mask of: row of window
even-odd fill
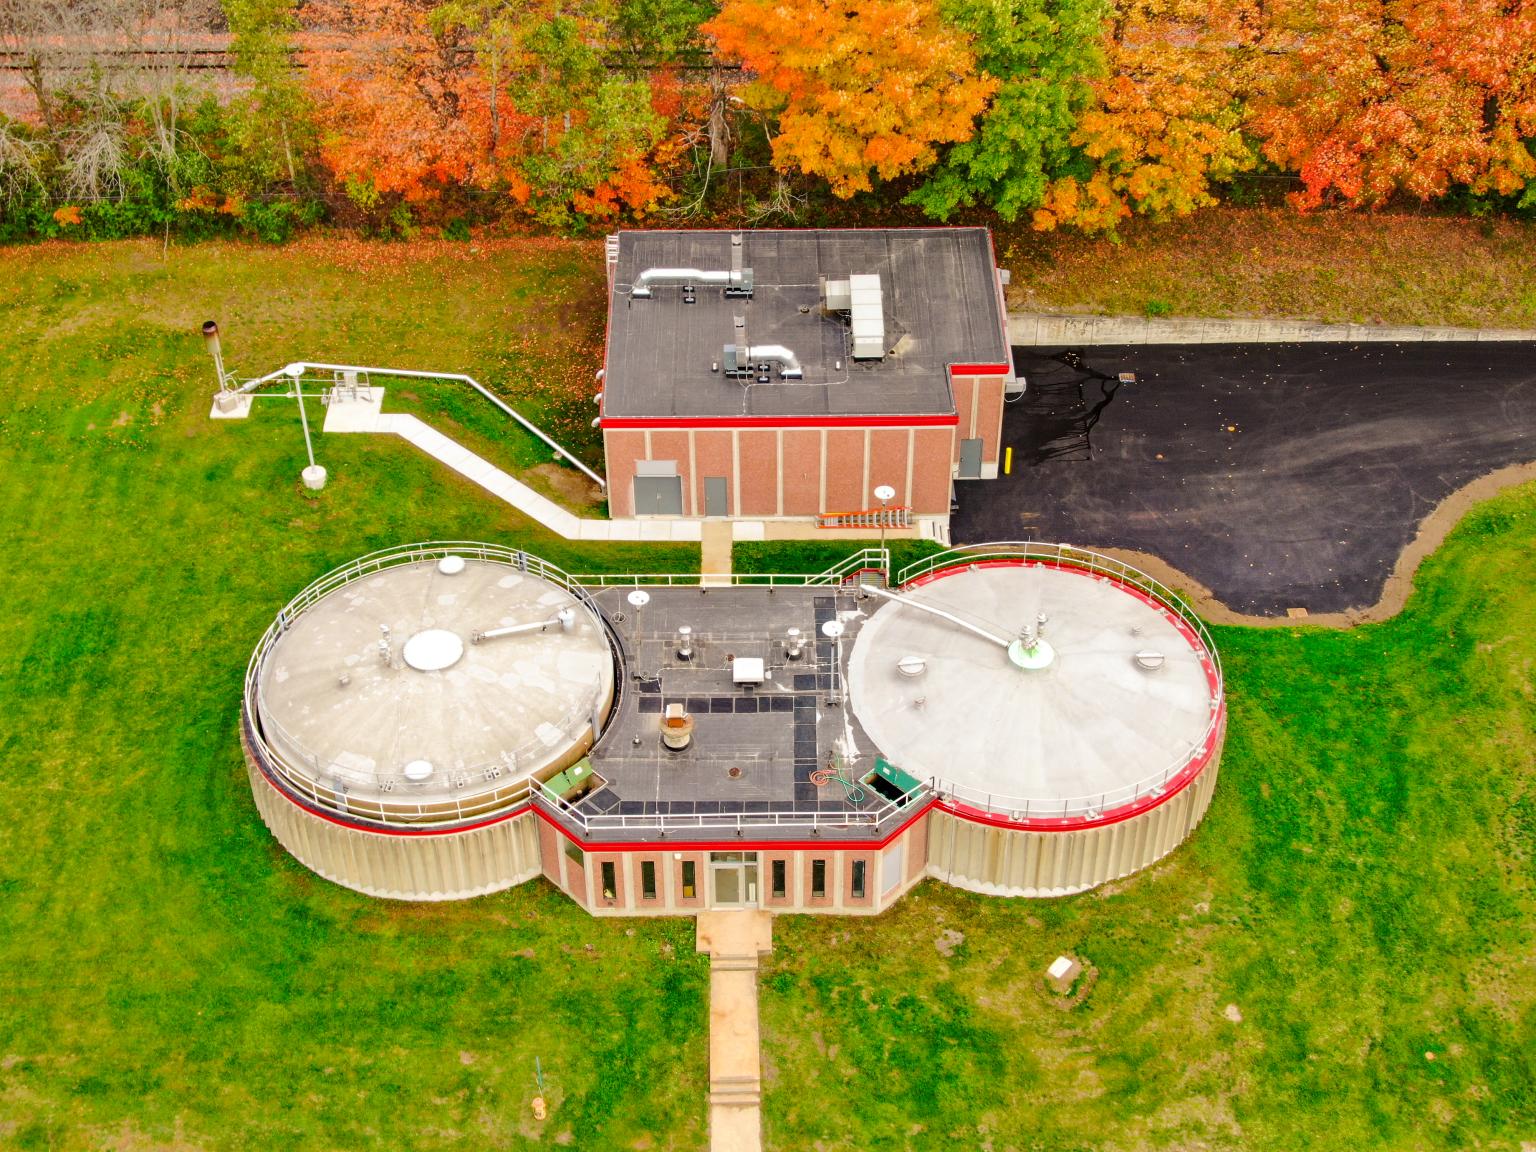
[[[658,895],[656,864],[654,860],[641,860],[640,865],[641,897],[645,900],[656,900]],[[811,860],[811,899],[825,899],[827,894],[827,861],[824,857]],[[787,894],[787,860],[780,858],[770,861],[771,897],[783,900]],[[850,886],[852,898],[862,899],[866,896],[867,862],[856,858],[851,864]],[[697,898],[696,863],[688,859],[681,864],[681,896],[684,900]],[[601,881],[603,898],[611,900],[617,895],[616,868],[614,861],[604,861],[601,865]],[[579,846],[568,842],[564,851],[579,865],[584,866],[584,852]],[[733,853],[736,858],[743,858],[745,854]]]

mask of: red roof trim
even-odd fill
[[[1001,375],[1007,375],[1008,365],[982,364],[960,364],[950,366],[950,376]]]
[[[844,415],[756,417],[726,416],[672,417],[603,417],[600,424],[604,430],[613,429],[727,429],[750,430],[788,428],[943,427],[958,426],[958,414],[936,415]]]

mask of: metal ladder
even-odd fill
[[[843,512],[824,512],[817,515],[817,527],[829,529],[852,529],[909,528],[912,522],[911,508],[906,507],[889,507],[882,509],[867,509]]]

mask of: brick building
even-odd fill
[[[873,488],[887,484],[896,491],[891,522],[945,538],[954,478],[994,478],[998,473],[1003,397],[1021,387],[1011,368],[1002,286],[988,230],[977,228],[622,232],[608,244],[609,315],[600,413],[612,515],[812,520],[873,508]]]

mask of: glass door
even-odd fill
[[[758,903],[758,857],[756,853],[729,852],[711,853],[710,865],[712,897],[711,907],[756,907]]]

